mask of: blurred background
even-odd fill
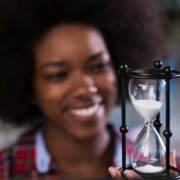
[[[166,25],[164,29],[166,35],[167,45],[170,50],[171,54],[169,61],[162,66],[170,65],[172,68],[180,71],[180,0],[158,0],[162,7],[162,13],[167,13],[167,21]],[[180,78],[178,79],[173,79],[171,82],[171,130],[173,131],[173,135],[171,139],[171,150],[176,149],[176,153],[180,156],[180,99]],[[0,123],[0,149],[8,146],[17,140],[17,139],[25,130],[29,128],[29,126],[21,127],[21,128]],[[141,118],[137,113],[134,108],[132,104],[128,101],[126,105],[127,126],[129,127],[129,131],[128,136],[134,141],[144,124],[143,120]],[[121,124],[121,110],[120,106],[116,106],[113,111],[110,118],[110,122],[115,126],[119,127]],[[165,103],[161,111],[161,119],[165,124]],[[161,129],[161,134],[165,128],[164,125]]]

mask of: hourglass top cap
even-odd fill
[[[176,78],[180,77],[180,73],[178,71],[174,70],[169,66],[167,66],[163,68],[161,68],[162,66],[162,62],[159,60],[156,61],[154,61],[154,67],[150,67],[132,68],[128,68],[128,66],[126,64],[122,63],[119,65],[118,74],[120,76],[131,78],[151,79],[169,79]]]

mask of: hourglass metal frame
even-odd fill
[[[166,82],[166,125],[165,129],[163,133],[164,136],[166,141],[165,145],[166,149],[166,167],[165,174],[161,176],[158,176],[157,179],[176,179],[180,178],[180,170],[174,167],[170,166],[170,137],[172,136],[172,132],[170,129],[170,80],[174,78],[178,78],[180,77],[180,73],[178,71],[174,70],[169,66],[162,68],[162,62],[158,60],[153,63],[154,67],[134,68],[128,68],[127,65],[122,63],[119,67],[118,72],[118,76],[120,76],[121,94],[120,93],[121,103],[122,117],[120,131],[122,135],[122,166],[120,169],[121,172],[124,177],[123,171],[127,169],[133,169],[131,165],[126,165],[126,133],[128,132],[128,128],[126,125],[126,107],[125,103],[126,91],[126,87],[125,78],[149,79],[164,79]],[[162,126],[162,122],[160,121],[159,114],[158,114],[154,123],[154,125],[158,132],[160,131],[160,127]],[[170,169],[177,172],[178,175],[176,177],[170,178]],[[157,178],[153,176],[153,180]],[[157,93],[156,91],[157,95],[158,97],[158,91]]]

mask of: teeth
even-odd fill
[[[95,113],[99,107],[99,105],[97,104],[92,106],[91,107],[79,109],[73,110],[71,110],[72,113],[79,116],[83,116],[84,117],[89,116]]]

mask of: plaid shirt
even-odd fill
[[[0,180],[20,179],[27,180],[41,180],[39,179],[46,180],[57,180],[64,179],[59,169],[53,161],[51,157],[48,153],[46,149],[41,130],[42,129],[39,125],[20,137],[18,142],[8,149],[4,150],[0,152]],[[121,135],[117,129],[114,129],[110,126],[107,127],[110,129],[112,135],[115,139],[115,152],[114,157],[112,160],[112,166],[121,166]],[[127,155],[128,153],[127,160],[131,150],[131,143],[127,141]],[[99,179],[110,179],[110,175],[108,171]],[[41,159],[45,161],[46,167],[43,169],[41,168],[41,162],[38,160]],[[41,152],[38,152],[38,146],[39,148]],[[40,167],[40,171],[38,167]]]

